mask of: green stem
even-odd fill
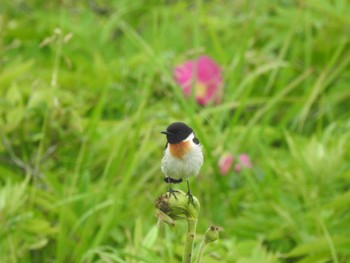
[[[204,252],[205,249],[208,243],[204,240],[203,240],[200,246],[197,257],[195,263],[200,263],[202,259]]]
[[[197,221],[199,220],[192,218],[187,218],[188,226],[187,236],[185,245],[182,263],[191,263],[192,261],[192,253],[195,235],[196,233],[196,229]]]

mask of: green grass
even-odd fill
[[[156,227],[154,200],[167,190],[160,168],[165,139],[159,132],[174,120],[186,121],[195,131],[204,147],[205,161],[200,177],[191,181],[192,190],[201,202],[201,212],[198,224],[197,245],[210,224],[217,224],[224,228],[219,241],[209,245],[203,258],[203,262],[350,262],[350,256],[350,161],[350,88],[350,7],[347,0],[269,1],[155,1],[12,1],[4,0],[0,11],[0,262],[181,262],[186,225],[180,221],[175,228],[166,226]],[[224,70],[224,99],[220,105],[201,107],[184,97],[172,78],[173,66],[203,54],[211,55]],[[237,154],[244,152],[251,156],[255,168],[239,174],[220,175],[217,165],[220,156],[227,151]]]

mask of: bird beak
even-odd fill
[[[161,131],[162,134],[170,135],[170,134],[166,129],[165,131]]]

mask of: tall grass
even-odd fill
[[[346,0],[324,1],[197,1],[189,3],[181,1],[56,1],[6,1],[2,3],[0,17],[0,171],[0,262],[180,262],[182,253],[184,225],[180,224],[174,230],[163,226],[157,229],[153,201],[167,189],[162,182],[160,163],[165,141],[159,132],[174,120],[182,120],[192,126],[204,147],[205,163],[199,178],[191,182],[192,190],[201,201],[201,213],[198,226],[200,234],[212,223],[224,227],[220,240],[209,247],[203,258],[204,262],[348,262],[350,258],[349,201],[350,159],[349,146],[350,51],[349,44],[350,7]],[[174,65],[207,53],[224,69],[224,99],[220,105],[198,106],[193,99],[186,99],[171,77]],[[251,156],[254,169],[221,176],[217,166],[218,159],[226,150],[236,154],[244,152]]]

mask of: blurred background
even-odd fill
[[[346,0],[244,1],[236,0],[158,1],[152,0],[78,1],[4,0],[0,9],[0,262],[180,262],[186,233],[186,222],[178,221],[175,227],[158,225],[153,201],[167,190],[160,167],[166,138],[159,133],[174,121],[183,121],[192,127],[203,146],[205,161],[199,176],[190,180],[192,191],[201,204],[195,251],[207,227],[213,224],[223,228],[219,240],[209,245],[202,262],[350,262],[350,142],[350,3]],[[187,185],[181,184],[175,187],[185,191]]]

